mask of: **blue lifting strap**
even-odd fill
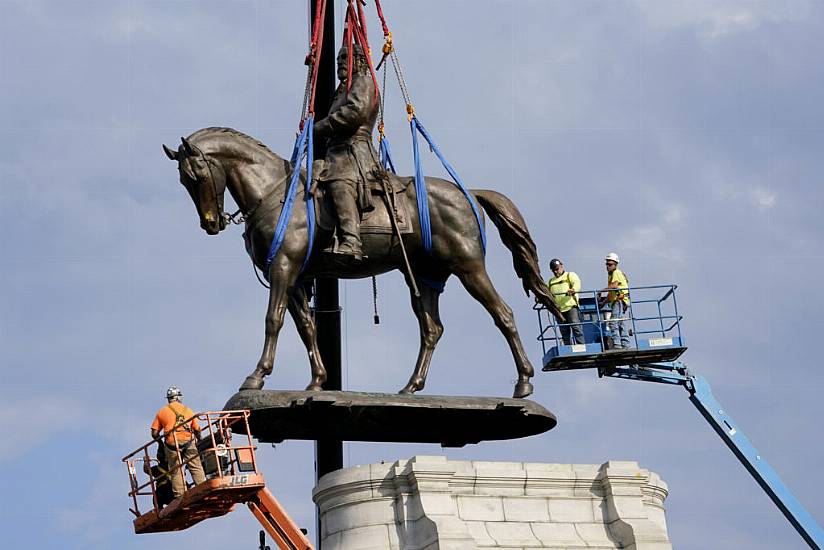
[[[427,192],[421,166],[417,135],[419,131],[428,143],[432,152],[436,155],[455,183],[469,202],[477,221],[481,238],[483,252],[486,253],[486,236],[479,210],[474,199],[463,184],[460,178],[449,163],[443,156],[431,137],[417,117],[412,117],[410,124],[412,136],[415,171],[415,183],[423,245],[427,253],[431,255],[432,251],[432,239]]]
[[[390,146],[388,139],[385,135],[379,138],[379,150],[381,166],[382,166],[384,170],[391,171],[393,174],[397,174],[392,158]]]
[[[380,147],[380,159],[382,167],[387,171],[391,170],[393,174],[397,173],[392,160],[390,145],[385,135],[380,137],[379,141]],[[434,280],[418,276],[414,277],[420,285],[424,285],[435,290],[440,293],[444,292],[446,280]],[[429,236],[431,244],[431,233]],[[427,219],[428,217],[428,207],[427,209]]]
[[[301,274],[304,271],[312,253],[315,233],[316,211],[315,209],[314,198],[311,192],[311,187],[313,179],[314,146],[313,139],[314,116],[310,116],[306,122],[306,126],[308,126],[308,135],[306,152],[307,164],[305,187],[304,191],[307,213],[307,221],[308,243],[307,252],[300,270]]]
[[[314,117],[310,116],[306,120],[302,131],[296,140],[291,159],[293,171],[283,206],[281,210],[266,260],[264,275],[268,282],[270,265],[282,245],[291,215],[297,193],[298,184],[300,179],[300,165],[303,159],[306,158],[306,179],[304,193],[307,211],[308,247],[305,259],[301,267],[301,273],[304,270],[312,252],[315,228],[315,209],[313,197],[310,193],[312,178],[313,152],[313,125]]]

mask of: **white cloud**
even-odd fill
[[[593,383],[592,377],[586,376],[578,376],[574,378],[573,387],[574,404],[579,407],[584,407],[592,403],[611,401],[620,395],[621,389],[618,385],[613,384]]]
[[[759,211],[769,210],[775,206],[777,201],[777,197],[775,193],[766,187],[758,185],[752,186],[728,179],[714,178],[709,178],[715,181],[711,181],[711,189],[712,197],[718,201],[739,204],[743,203],[748,205]]]
[[[70,534],[82,537],[87,544],[96,545],[104,543],[122,526],[122,518],[132,516],[126,510],[127,500],[125,496],[128,490],[128,482],[125,470],[119,462],[105,456],[97,456],[87,463],[94,467],[97,474],[94,482],[84,500],[75,503],[71,506],[57,510],[57,523],[60,528]]]
[[[680,222],[683,218],[683,209],[679,206],[670,206],[664,210],[663,215],[663,220],[667,223],[671,224]]]
[[[712,40],[739,33],[754,31],[767,24],[803,20],[809,13],[812,7],[811,0],[788,0],[780,2],[756,1],[705,0],[699,1],[679,1],[641,0],[639,4],[641,13],[651,28],[663,32],[670,32],[677,29],[690,27],[695,28],[702,38]]]
[[[751,191],[750,194],[752,200],[757,208],[761,210],[767,210],[773,208],[776,203],[776,195],[768,189],[758,188]]]
[[[763,183],[758,182],[759,174],[745,175],[732,173],[730,166],[726,165],[730,160],[726,158],[721,158],[712,166],[707,169],[706,181],[709,186],[712,199],[722,203],[732,203],[732,205],[746,205],[760,211],[768,210],[776,206],[777,196],[768,186]],[[744,177],[752,177],[755,181],[745,181]]]
[[[687,215],[685,207],[680,204],[669,204],[662,196],[651,199],[647,197],[648,206],[645,210],[645,215],[637,217],[645,222],[629,227],[618,235],[617,244],[618,249],[629,255],[638,255],[648,257],[658,257],[672,259],[677,259],[683,256],[682,252],[676,245],[679,241],[679,235],[683,229]]]
[[[41,445],[68,432],[74,431],[115,442],[121,448],[125,446],[136,446],[134,430],[130,428],[129,411],[105,400],[90,401],[86,392],[68,398],[64,392],[38,392],[18,391],[23,395],[19,397],[11,393],[3,394],[0,416],[7,420],[10,425],[27,427],[22,430],[18,430],[13,438],[0,438],[0,463],[18,458]],[[107,410],[105,415],[99,415],[99,409]]]
[[[14,437],[8,437],[0,438],[0,462],[17,457],[36,447],[67,428],[79,425],[84,417],[83,407],[79,402],[65,398],[59,395],[41,395],[29,395],[23,398],[15,399],[8,395],[3,399],[3,403],[0,407],[0,414],[10,426],[24,426],[25,429],[16,430]]]

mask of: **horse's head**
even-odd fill
[[[216,235],[226,227],[226,220],[224,216],[224,194],[226,187],[226,174],[220,163],[214,159],[206,155],[196,146],[192,144],[185,138],[181,138],[182,143],[176,151],[171,149],[164,144],[163,148],[168,158],[178,162],[178,168],[180,175],[180,181],[186,189],[194,203],[200,219],[200,226],[210,235]]]

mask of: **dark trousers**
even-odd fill
[[[339,239],[342,243],[346,243],[360,249],[361,245],[360,232],[360,216],[357,201],[357,192],[355,184],[344,181],[332,181],[327,184],[327,188],[331,194],[335,207],[338,219]]]
[[[584,344],[585,342],[583,328],[580,322],[579,308],[575,306],[569,310],[561,313],[562,317],[564,318],[565,324],[560,324],[560,329],[562,340],[565,345],[570,345],[573,343],[570,338],[571,333],[575,344]]]

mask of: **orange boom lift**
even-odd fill
[[[281,550],[314,550],[304,531],[298,527],[267,488],[263,476],[259,472],[249,428],[249,410],[231,410],[202,412],[180,423],[185,425],[195,418],[206,427],[203,438],[197,444],[207,481],[191,487],[181,496],[163,505],[160,487],[175,475],[184,476],[183,461],[178,459],[180,466],[171,471],[166,471],[161,463],[150,452],[154,445],[163,445],[162,437],[149,441],[122,459],[128,469],[133,507],[129,510],[135,515],[134,528],[137,534],[184,530],[206,519],[226,515],[239,503],[245,503]],[[232,441],[232,426],[238,424],[239,431],[248,435],[239,436],[239,445]]]

